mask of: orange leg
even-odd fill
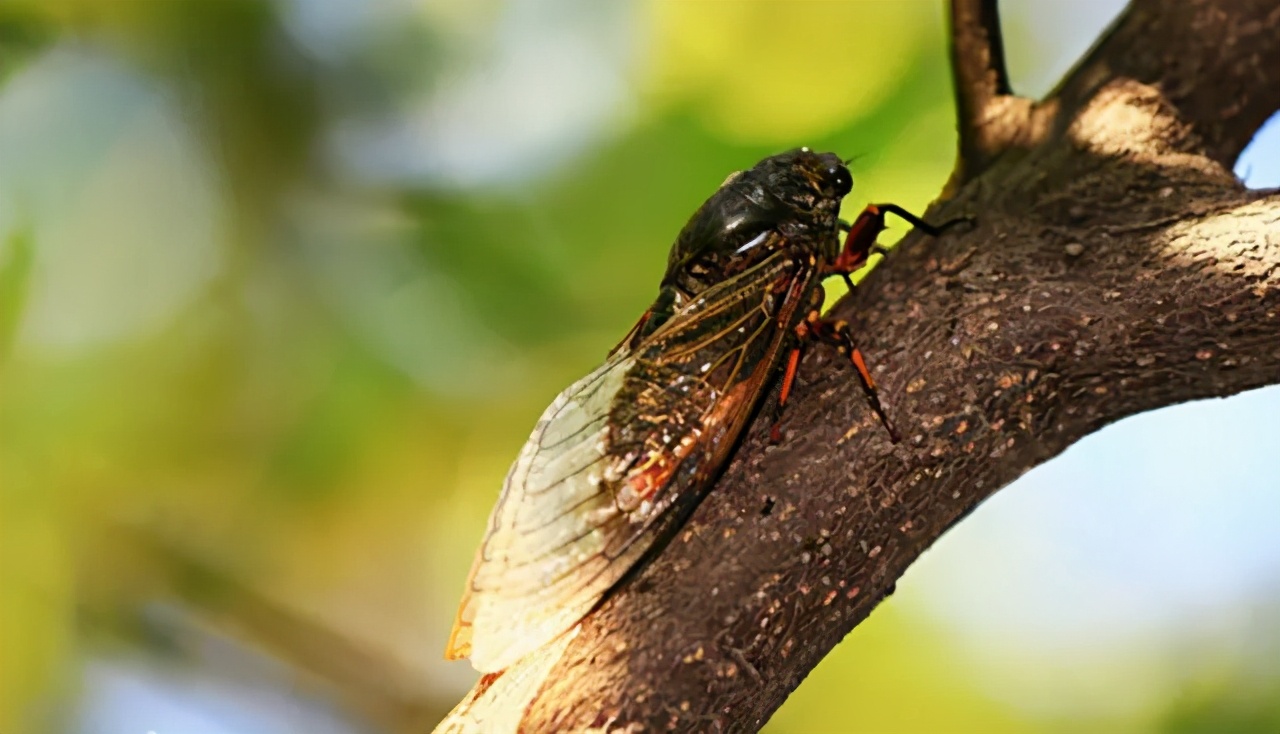
[[[848,276],[865,264],[871,253],[888,251],[876,243],[878,236],[886,227],[885,218],[887,214],[894,214],[929,235],[936,236],[961,223],[973,223],[973,217],[963,217],[950,220],[938,226],[931,225],[912,213],[895,204],[869,204],[851,224],[841,221],[839,227],[848,232],[841,252],[830,267],[830,273],[842,275],[852,288],[852,282]]]
[[[796,343],[789,353],[782,379],[777,390],[777,400],[774,406],[774,417],[770,432],[770,442],[776,444],[782,441],[781,429],[781,418],[784,407],[789,397],[806,346],[813,338],[811,330],[812,325],[820,321],[821,307],[825,299],[825,290],[818,284],[810,295],[809,311],[805,319],[795,327]]]
[[[852,223],[840,222],[839,227],[848,233],[839,254],[823,274],[843,276],[851,291],[855,287],[850,275],[863,266],[873,252],[887,252],[877,242],[878,235],[886,228],[885,216],[892,213],[933,237],[961,223],[973,223],[973,217],[963,217],[951,220],[939,226],[930,225],[919,217],[895,204],[869,204]],[[869,404],[896,444],[900,440],[900,436],[890,420],[879,399],[874,380],[846,322],[821,320],[815,310],[802,325],[804,332],[800,335],[835,346],[840,353],[848,357],[856,370]]]
[[[886,228],[884,208],[871,204],[866,207],[851,224],[840,223],[841,228],[848,231],[840,254],[832,264],[833,272],[846,275],[855,271],[865,263],[876,242],[878,235]]]
[[[797,346],[792,349],[789,355],[779,391],[775,411],[774,421],[770,429],[770,442],[774,444],[782,443],[781,428],[781,414],[788,398],[797,373],[802,353],[802,346]]]
[[[814,339],[835,346],[840,353],[848,357],[858,373],[868,403],[888,432],[892,441],[896,443],[900,441],[901,437],[889,418],[879,398],[875,383],[862,355],[854,340],[848,323],[844,321],[817,321],[812,324],[810,330]]]
[[[779,396],[779,406],[785,405],[797,372],[802,350],[799,346],[792,349],[789,355],[785,373]]]
[[[860,350],[856,347],[853,347],[850,354],[851,360],[864,382],[875,392],[876,386]]]

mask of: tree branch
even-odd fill
[[[979,175],[1010,143],[1022,124],[1029,102],[1013,99],[1005,63],[997,0],[955,0],[951,3],[950,26],[950,50],[958,132],[958,160],[954,186]]]
[[[974,181],[970,165],[931,217],[978,213],[978,229],[932,241],[910,237],[835,310],[855,326],[905,441],[891,446],[867,409],[844,364],[817,349],[803,367],[785,417],[786,442],[773,448],[755,428],[711,493],[666,550],[585,620],[575,638],[482,683],[440,728],[451,731],[524,731],[609,730],[755,731],[818,661],[876,606],[914,559],[985,497],[1094,430],[1134,413],[1193,399],[1229,395],[1280,380],[1280,194],[1246,191],[1228,169],[1275,98],[1273,68],[1260,67],[1275,55],[1274,4],[1257,0],[1138,0],[1050,98],[1012,125],[1013,141]],[[1202,107],[1226,95],[1230,107]]]
[[[997,0],[955,0],[951,5],[951,54],[958,109],[980,109],[995,95],[1012,94],[1005,63]]]
[[[1280,105],[1280,5],[1273,0],[1134,0],[1113,31],[1086,56],[1053,95],[1062,101],[1061,127],[1111,79],[1125,78],[1157,87],[1181,119],[1195,127],[1199,151],[1229,169],[1255,132]]]

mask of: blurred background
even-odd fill
[[[939,190],[953,162],[953,124],[941,0],[826,2],[616,0],[0,0],[0,732],[98,734],[408,733],[428,731],[476,680],[469,665],[440,659],[466,572],[508,465],[548,400],[596,364],[650,302],[674,233],[729,172],[799,144],[856,157],[851,206],[887,199],[919,211]],[[1274,448],[1280,389],[1142,415],[1102,431],[997,495],[912,567],[894,596],[822,662],[765,731],[958,732],[1280,732],[1280,489]],[[1122,8],[1120,0],[1007,0],[1000,5],[1017,90],[1041,96]],[[1280,124],[1270,126],[1236,167],[1253,187],[1280,185]]]

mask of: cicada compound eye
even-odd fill
[[[853,183],[851,174],[845,166],[841,165],[831,167],[828,171],[835,194],[839,197],[847,195],[852,189]]]

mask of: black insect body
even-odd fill
[[[804,346],[816,340],[834,345],[854,363],[871,406],[896,440],[897,435],[880,403],[870,374],[846,324],[820,319],[824,277],[847,276],[865,263],[889,212],[934,235],[940,231],[895,205],[868,206],[850,226],[837,219],[841,200],[852,188],[851,175],[838,156],[800,149],[764,159],[751,169],[731,175],[691,218],[675,242],[655,301],[600,367],[562,392],[543,414],[509,472],[470,575],[446,656],[467,657],[482,672],[497,672],[574,627],[631,568],[655,549],[673,520],[701,499],[780,373],[779,407],[787,401]],[[840,230],[849,232],[841,247]]]

